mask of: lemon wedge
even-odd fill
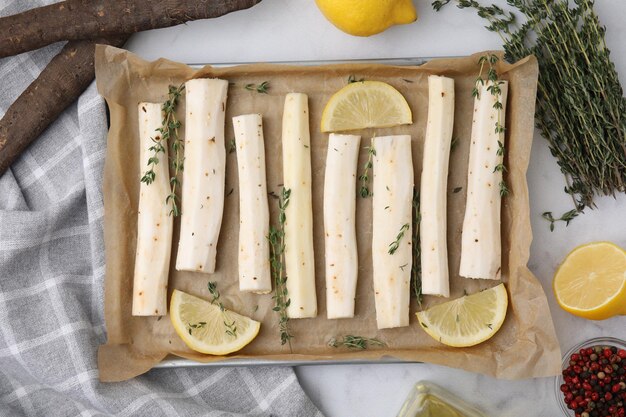
[[[260,323],[249,318],[228,310],[221,311],[220,307],[202,299],[178,290],[173,290],[170,306],[170,318],[176,332],[191,350],[212,355],[225,355],[239,350],[251,342],[258,334],[260,327]]]
[[[434,306],[426,310],[417,313],[418,320],[423,329],[433,338],[444,344],[455,347],[465,347],[477,345],[491,338],[500,328],[504,321],[508,305],[508,296],[503,283],[495,287]]]
[[[374,127],[374,128],[389,127],[412,123],[412,113],[406,100],[400,92],[387,83],[376,81],[361,81],[350,83],[333,95],[328,102],[322,114],[321,127],[321,132],[332,132],[352,130]]]
[[[564,310],[581,317],[594,320],[600,320],[626,313],[626,252],[615,244],[608,242],[593,242],[576,248],[570,252],[558,269],[553,279],[553,288],[557,302]]]

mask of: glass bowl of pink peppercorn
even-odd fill
[[[564,416],[573,417],[626,417],[626,342],[617,338],[607,337],[597,337],[573,346],[564,356],[562,366],[562,374],[555,379],[555,387],[557,399]]]

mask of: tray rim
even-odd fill
[[[348,64],[356,64],[363,63],[405,66],[419,66],[434,59],[442,59],[459,58],[459,56],[442,56],[438,57],[411,57],[389,58],[365,58],[343,59],[315,60],[305,60],[299,61],[295,60],[273,61],[264,62],[258,61],[224,62],[220,63],[185,63],[194,68],[201,68],[208,65],[215,67],[225,67],[247,65],[258,64],[285,65],[318,66],[325,65]]]
[[[299,360],[295,361],[246,358],[236,358],[213,362],[199,362],[184,358],[182,358],[169,354],[166,358],[151,369],[166,369],[196,367],[237,367],[274,366],[310,366],[333,365],[353,365],[376,364],[392,364],[415,363],[422,363],[415,361],[408,361],[396,358],[386,357],[374,360],[366,359],[342,359],[335,360],[331,359],[315,360]]]

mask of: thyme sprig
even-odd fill
[[[369,172],[373,165],[373,157],[376,156],[376,151],[374,147],[374,137],[371,140],[370,146],[365,147],[368,155],[367,160],[364,166],[363,173],[359,177],[361,184],[359,193],[362,198],[367,198],[373,196],[372,192],[369,188]]]
[[[404,236],[406,231],[408,231],[410,227],[410,223],[406,223],[401,226],[401,227],[397,235],[395,240],[389,244],[389,246],[388,253],[392,255],[396,252],[400,245],[400,243]]]
[[[561,221],[565,222],[567,227],[573,219],[579,215],[578,210],[574,209],[564,213],[560,218],[554,218],[552,212],[543,212],[542,217],[550,223],[549,227],[551,232],[554,231],[555,225],[556,222]]]
[[[170,179],[170,193],[166,198],[166,205],[171,203],[172,207],[170,214],[176,216],[180,215],[180,211],[177,204],[178,197],[176,194],[176,188],[179,184],[178,175],[183,169],[183,158],[182,154],[184,146],[183,142],[180,140],[178,132],[181,125],[180,121],[176,117],[176,108],[180,97],[185,87],[183,83],[177,87],[172,85],[168,86],[168,100],[163,103],[162,108],[162,123],[160,127],[155,130],[159,133],[152,138],[154,145],[148,149],[153,153],[148,160],[148,168],[140,180],[148,185],[153,183],[156,177],[154,168],[160,161],[159,154],[164,153],[168,142],[175,156],[170,158],[174,174]]]
[[[220,294],[218,290],[217,289],[217,283],[215,282],[208,282],[207,286],[210,294],[212,297],[211,301],[210,299],[211,304],[217,305],[223,313],[225,310],[225,306],[221,303],[220,298]]]
[[[486,64],[488,65],[487,76],[487,80],[492,82],[490,89],[497,81],[497,73],[495,67],[499,59],[496,54],[487,54],[489,55],[484,55],[479,58],[478,63],[480,66],[479,72],[477,78],[476,78],[474,87],[472,91],[472,97],[480,100],[480,87],[484,85],[486,81],[483,77],[483,74]],[[495,96],[497,95],[494,92],[491,93]],[[495,104],[493,108],[498,108]],[[499,93],[499,84],[497,87]],[[500,109],[502,108],[500,103]]]
[[[255,91],[261,94],[268,94],[268,90],[270,86],[269,81],[263,81],[263,82],[257,85],[258,84],[250,83],[245,85],[244,88],[247,90],[251,91]]]
[[[278,227],[271,226],[268,237],[270,245],[270,261],[271,271],[274,282],[274,294],[272,298],[276,303],[272,310],[279,314],[279,328],[281,345],[288,343],[291,352],[292,349],[291,340],[293,337],[289,328],[289,318],[287,314],[287,309],[291,303],[286,285],[288,279],[285,273],[284,261],[285,243],[285,235],[286,209],[289,203],[291,190],[283,187],[278,201],[279,209]]]
[[[156,179],[156,174],[154,168],[159,162],[159,154],[164,153],[165,149],[162,143],[162,136],[159,134],[151,138],[154,144],[148,149],[153,153],[148,160],[147,164],[148,168],[142,177],[140,181],[149,185]]]
[[[178,177],[184,168],[184,158],[183,154],[184,148],[184,143],[179,134],[180,122],[176,116],[176,108],[181,95],[185,87],[184,82],[177,87],[170,84],[168,91],[168,100],[163,104],[162,108],[164,116],[163,123],[160,132],[164,140],[168,141],[171,149],[174,156],[170,155],[171,164],[174,174],[170,178],[170,193],[166,199],[166,203],[171,203],[171,209],[169,214],[176,217],[181,214],[178,205],[179,197],[176,190],[180,183]]]
[[[237,328],[233,319],[232,324],[228,322],[226,315],[227,311],[228,311],[220,300],[220,294],[217,288],[217,282],[208,282],[207,286],[212,299],[210,300],[211,304],[217,305],[220,309],[223,315],[223,322],[225,329],[225,333],[230,336],[235,337],[237,336]]]
[[[331,338],[328,343],[328,346],[336,348],[343,346],[351,349],[355,349],[364,350],[371,346],[386,346],[386,343],[376,338],[368,338],[360,336],[351,335],[347,335],[338,339],[336,338]]]
[[[237,328],[235,324],[235,322],[233,319],[232,323],[228,323],[227,321],[224,321],[225,328],[225,333],[230,336],[234,338],[237,336]]]
[[[524,22],[520,24],[515,13],[506,11],[496,5],[486,6],[474,0],[442,0],[431,3],[436,11],[453,1],[461,9],[468,8],[473,9],[488,22],[487,29],[498,34],[503,39],[506,60],[512,62],[534,54],[539,64],[539,74],[535,123],[549,143],[550,150],[565,177],[565,192],[571,196],[575,211],[580,214],[586,207],[595,208],[595,195],[611,195],[626,191],[626,103],[616,70],[605,41],[605,32],[594,10],[594,0],[507,0],[508,4],[522,13]]]
[[[498,80],[498,75],[495,66],[499,62],[499,57],[494,54],[480,56],[478,63],[480,66],[479,74],[475,82],[475,85],[472,91],[472,96],[477,99],[480,99],[480,88],[488,82],[487,90],[495,99],[493,107],[497,112],[497,118],[495,124],[495,133],[502,136],[506,130],[502,122],[503,105],[502,100],[502,91],[501,86],[503,82]],[[503,162],[505,150],[503,141],[498,140],[498,148],[496,151],[497,156],[503,160],[494,167],[494,172],[500,172],[502,177],[499,183],[500,194],[502,198],[509,194],[509,189],[504,179],[504,174],[507,170]],[[488,67],[486,80],[482,77],[486,64]]]
[[[236,152],[236,141],[235,139],[231,139],[228,143],[228,151],[227,149],[228,154],[230,154]]]
[[[422,291],[421,272],[421,254],[419,228],[421,218],[420,211],[420,194],[416,187],[414,187],[412,203],[413,214],[412,217],[413,224],[412,235],[412,256],[411,279],[411,286],[412,294],[416,297],[418,305],[421,307],[421,303],[423,299]]]
[[[453,136],[451,140],[451,149],[450,147],[451,152],[455,150],[458,145],[459,139],[457,136]]]
[[[184,157],[183,155],[184,143],[180,138],[178,134],[178,130],[180,126],[180,122],[177,120],[169,125],[171,130],[170,137],[172,137],[171,148],[175,156],[171,160],[171,165],[174,170],[174,174],[170,178],[170,193],[166,199],[166,203],[171,202],[172,207],[169,214],[175,217],[179,216],[181,213],[178,204],[179,197],[177,194],[176,190],[180,183],[178,178],[180,173],[184,170]]]
[[[509,195],[510,191],[506,183],[503,178],[499,183],[501,197],[505,197],[505,196]],[[505,151],[504,143],[498,140],[498,146],[497,155],[503,158]],[[501,172],[503,176],[507,169],[503,162],[494,167],[494,172]]]
[[[197,323],[189,323],[187,324],[188,328],[188,332],[191,336],[192,334],[192,330],[196,329],[203,328],[205,327],[207,323],[205,322],[199,322]]]
[[[348,81],[347,79],[348,84],[359,82],[363,82],[366,80],[363,78],[358,79],[354,76],[356,75],[351,74],[350,76],[349,74]]]
[[[172,85],[168,86],[168,100],[163,103],[162,108],[162,123],[160,127],[156,129],[159,134],[152,138],[154,145],[149,148],[152,154],[148,161],[148,169],[140,180],[148,185],[153,183],[156,177],[154,167],[160,162],[159,158],[159,154],[164,152],[168,142],[174,156],[170,155],[171,166],[174,171],[174,175],[170,177],[170,193],[166,198],[166,204],[171,204],[171,209],[169,214],[176,217],[180,215],[178,204],[179,197],[176,193],[177,188],[180,184],[178,177],[184,168],[184,158],[183,156],[184,144],[179,135],[180,122],[176,116],[176,108],[181,95],[185,87],[183,83],[177,87]]]

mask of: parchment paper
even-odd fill
[[[513,65],[499,64],[498,71],[510,84],[507,112],[506,162],[508,173],[506,177],[511,194],[504,199],[502,212],[503,276],[510,298],[508,314],[502,329],[489,341],[471,348],[447,347],[430,338],[419,326],[414,314],[419,309],[414,299],[411,303],[411,322],[409,327],[377,331],[371,273],[371,199],[357,198],[357,221],[359,273],[355,319],[327,320],[325,303],[324,248],[322,209],[327,136],[319,132],[321,113],[329,97],[346,84],[349,76],[388,82],[403,94],[412,109],[414,125],[362,131],[364,147],[373,135],[410,134],[413,139],[413,162],[415,169],[415,184],[419,184],[428,102],[427,77],[431,73],[455,78],[456,92],[454,136],[459,140],[451,155],[448,189],[448,245],[452,298],[496,285],[496,281],[463,279],[458,274],[473,102],[471,90],[478,71],[478,54],[467,58],[434,60],[420,67],[403,67],[363,64],[308,67],[259,64],[195,70],[183,64],[162,60],[147,62],[124,50],[99,45],[96,52],[96,73],[98,90],[110,107],[110,122],[104,179],[106,266],[105,312],[108,341],[99,351],[99,369],[102,382],[128,379],[147,371],[169,354],[205,362],[225,359],[191,352],[175,333],[168,317],[132,317],[131,308],[139,181],[144,166],[138,163],[137,103],[141,101],[163,102],[166,98],[168,85],[199,77],[220,77],[229,81],[226,122],[226,144],[233,136],[231,117],[248,113],[261,113],[263,117],[267,165],[268,191],[279,193],[282,182],[281,125],[284,97],[287,92],[303,92],[309,95],[313,181],[313,202],[317,292],[319,316],[314,319],[291,320],[293,353],[281,345],[271,295],[239,293],[237,265],[239,198],[236,153],[228,153],[224,217],[218,247],[217,272],[212,275],[174,271],[178,234],[178,219],[175,224],[169,285],[170,291],[175,288],[208,299],[207,281],[217,281],[225,306],[262,322],[261,331],[256,339],[233,357],[298,360],[336,359],[344,360],[356,358],[376,360],[384,356],[435,363],[508,379],[556,375],[560,370],[561,355],[545,295],[540,284],[526,266],[532,237],[526,176],[532,142],[537,74],[537,62],[532,56]],[[329,339],[347,334],[380,338],[388,346],[360,351],[328,347]],[[246,90],[244,84],[270,82],[268,95]],[[447,300],[426,296],[423,308]],[[277,201],[270,197],[271,219],[277,219]],[[178,109],[179,118],[184,121],[184,98]],[[366,151],[362,148],[359,163],[362,168],[366,159]]]

